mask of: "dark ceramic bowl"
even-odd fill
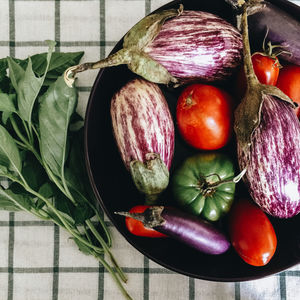
[[[110,102],[112,95],[128,81],[135,76],[124,66],[100,70],[92,89],[88,104],[85,122],[85,144],[86,164],[90,180],[96,196],[107,215],[115,226],[131,245],[152,260],[161,265],[176,272],[197,278],[216,281],[240,281],[256,279],[282,271],[300,262],[300,216],[287,220],[270,219],[277,233],[278,245],[276,252],[269,264],[263,267],[254,267],[247,264],[238,256],[232,248],[226,253],[219,256],[212,256],[201,253],[171,239],[154,239],[139,237],[130,234],[126,229],[123,217],[115,215],[115,211],[129,210],[132,206],[143,203],[143,198],[136,190],[126,169],[121,160],[113,137],[110,116]],[[189,1],[182,1],[186,9],[205,10],[219,15],[232,22],[231,12],[224,0],[213,0],[207,1],[191,0]],[[195,152],[184,143],[177,134],[176,141],[175,154],[171,171],[181,163],[183,159]],[[176,101],[181,89],[169,90],[165,87],[161,86],[168,102],[172,113],[174,114]],[[298,7],[283,0],[272,2],[289,12],[299,17],[300,13]],[[235,157],[235,146],[233,142],[225,148],[220,150]],[[242,183],[239,182],[236,197],[247,196],[247,192]],[[172,194],[168,189],[162,197],[166,203],[171,204]],[[162,8],[178,7],[179,1],[173,1]],[[222,223],[218,224],[226,231],[226,219]],[[118,50],[122,44],[121,40],[113,51]]]

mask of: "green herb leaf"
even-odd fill
[[[78,247],[81,252],[87,255],[91,255],[92,253],[92,252],[91,248],[90,248],[83,243],[77,239],[76,238],[72,238]]]
[[[0,147],[0,165],[8,168],[8,170],[19,175],[21,172],[22,168],[22,164],[20,154],[16,144],[14,140],[7,130],[1,125],[0,126],[0,142],[1,140]]]
[[[75,65],[77,65],[84,54],[81,50],[80,52],[53,52],[52,55],[44,83],[46,85],[48,85],[57,79],[57,77],[61,76],[68,67]],[[30,57],[32,64],[32,68],[34,72],[37,76],[43,76],[47,68],[47,57],[48,53],[39,53],[41,54],[36,54]],[[27,58],[22,60],[14,58],[2,58],[0,61],[0,81],[6,75],[6,71],[8,67],[8,59],[12,60],[19,66],[24,70],[26,69],[30,58]]]
[[[54,174],[60,178],[64,178],[64,167],[67,155],[68,141],[68,130],[71,117],[76,108],[77,102],[77,92],[75,88],[70,88],[65,84],[63,76],[60,76],[54,84],[51,85],[41,99],[39,114],[40,141],[41,155],[43,160],[51,169]]]
[[[39,78],[35,76],[35,74],[32,68],[32,62],[30,58],[29,59],[27,67],[24,76],[19,80],[17,89],[18,95],[18,107],[21,118],[31,124],[31,118],[34,104],[37,97],[43,85],[44,80],[46,76],[47,70],[49,66],[51,57],[54,50],[55,43],[51,42],[49,44],[49,51],[47,55],[47,63],[45,73],[42,77]]]
[[[83,129],[73,133],[70,149],[70,152],[67,164],[66,173],[66,177],[69,185],[73,187],[79,192],[86,197],[87,200],[95,206],[96,201],[88,176],[85,164],[83,143],[84,145],[84,133]]]
[[[39,190],[39,194],[46,198],[49,198],[53,196],[53,189],[50,183],[48,182],[45,183],[41,186]]]
[[[11,94],[9,95],[4,93],[0,93],[0,111],[5,112],[16,112],[15,101],[16,96],[15,94]]]
[[[15,210],[25,210],[30,211],[32,206],[32,198],[29,196],[21,194],[16,194],[9,189],[4,189],[0,186],[0,209],[7,209],[12,208]]]
[[[17,63],[15,62],[13,58],[9,57],[7,57],[7,61],[9,69],[9,76],[12,84],[17,93],[19,93],[19,89],[18,85],[22,78],[24,78],[25,72],[23,68]]]
[[[54,52],[51,58],[50,65],[49,65],[47,78],[55,79],[64,73],[65,70],[69,67],[75,64],[78,64],[84,53],[84,52],[63,53],[55,52]],[[44,74],[46,67],[46,55],[45,53],[43,54],[38,54],[31,57],[32,58],[33,66],[34,71],[39,75],[40,75]]]
[[[42,185],[48,180],[48,178],[45,171],[38,161],[28,152],[26,152],[26,157],[25,155],[24,163],[22,169],[22,174],[27,183],[31,188],[35,190],[39,190]]]
[[[8,67],[7,58],[4,58],[0,59],[0,78],[1,78],[6,75],[6,71]]]

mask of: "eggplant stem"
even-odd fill
[[[118,212],[114,212],[114,214],[120,215],[122,216],[129,217],[142,222],[143,224],[145,221],[145,217],[144,213],[132,213],[124,211],[120,211]]]
[[[165,221],[161,215],[162,211],[164,210],[164,206],[152,206],[148,208],[143,212],[141,213],[133,213],[122,211],[118,212],[114,212],[115,214],[120,215],[127,217],[129,217],[142,222],[145,227],[149,228],[153,228],[159,226],[160,226],[165,223]]]
[[[247,80],[248,89],[251,87],[256,87],[259,82],[256,75],[255,74],[253,67],[251,55],[249,39],[248,28],[248,24],[247,11],[246,13],[248,6],[246,2],[243,6],[242,23],[243,24],[242,29],[243,47],[244,65],[244,69]]]
[[[123,48],[118,51],[103,59],[96,62],[88,62],[73,66],[69,67],[64,73],[64,79],[66,83],[69,87],[72,87],[75,80],[75,77],[77,73],[83,72],[87,70],[94,69],[102,69],[106,67],[117,66],[123,64],[128,64],[131,60],[131,54],[129,50]]]

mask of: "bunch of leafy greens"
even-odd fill
[[[61,227],[67,230],[81,251],[97,258],[112,276],[126,298],[131,299],[123,286],[122,281],[126,282],[126,278],[110,251],[111,243],[111,237],[99,212],[89,184],[86,180],[85,169],[83,164],[82,135],[82,129],[76,129],[82,120],[76,113],[78,94],[76,87],[69,87],[64,83],[63,74],[68,67],[79,63],[84,52],[66,53],[54,52],[55,42],[47,41],[49,48],[48,53],[37,54],[24,60],[8,57],[0,60],[0,111],[1,115],[0,130],[0,177],[7,179],[1,181],[0,190],[0,208],[11,211],[27,211],[44,220],[50,220]],[[111,264],[105,260],[105,254],[109,257]]]

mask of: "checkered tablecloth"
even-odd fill
[[[95,259],[80,253],[66,232],[49,222],[43,222],[23,212],[13,213],[0,211],[0,300],[71,300],[122,299],[121,294],[109,275]],[[168,2],[167,0],[18,0],[0,0],[0,58],[8,55],[23,58],[35,53],[48,51],[43,40],[50,39],[57,41],[57,51],[85,51],[84,61],[94,61],[105,57],[116,43],[132,25],[156,8]],[[300,265],[279,274],[255,281],[236,283],[223,283],[198,280],[172,272],[150,261],[131,246],[116,230],[110,222],[106,219],[113,238],[113,253],[130,278],[126,287],[135,300],[194,300],[233,299],[237,300],[268,299],[272,300],[279,299],[300,299]],[[78,81],[80,98],[78,112],[84,116],[85,109],[92,84],[98,71],[92,71],[81,74]]]

